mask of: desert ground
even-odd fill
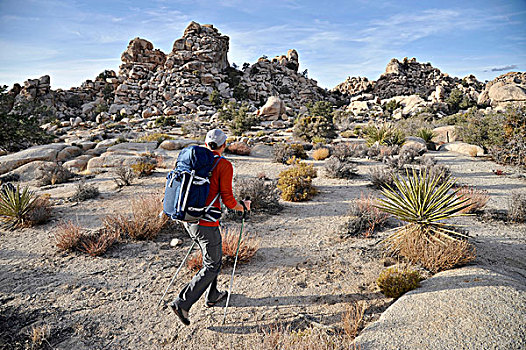
[[[99,187],[101,196],[78,204],[65,201],[75,190],[75,182],[39,188],[38,193],[48,193],[55,204],[53,219],[44,225],[15,231],[3,231],[0,238],[0,349],[31,349],[30,333],[36,327],[46,327],[48,333],[41,347],[47,349],[225,349],[260,348],[265,334],[279,327],[292,331],[316,328],[333,335],[342,329],[342,317],[349,305],[358,302],[366,304],[365,323],[370,325],[395,301],[381,294],[375,282],[380,272],[394,261],[385,255],[380,243],[388,232],[384,231],[367,238],[343,237],[338,229],[352,200],[368,193],[380,196],[380,192],[371,188],[368,169],[380,163],[359,159],[358,177],[350,180],[329,179],[322,168],[323,162],[309,159],[319,171],[314,183],[320,193],[310,201],[297,203],[283,202],[284,210],[276,215],[251,215],[245,223],[245,231],[258,239],[259,249],[251,262],[237,266],[232,295],[226,321],[223,326],[224,302],[214,308],[205,308],[203,297],[190,311],[191,326],[185,327],[164,303],[157,308],[158,301],[191,243],[185,232],[176,224],[165,230],[153,241],[123,241],[100,257],[93,258],[83,254],[59,252],[55,246],[54,233],[60,220],[71,220],[86,228],[98,228],[104,216],[129,211],[130,200],[144,194],[158,193],[161,200],[167,169],[157,169],[152,176],[139,179],[131,186],[117,190],[109,172],[100,174],[86,181]],[[466,228],[477,250],[477,258],[471,265],[495,269],[520,281],[526,289],[526,224],[511,224],[470,215],[456,220]],[[491,196],[485,210],[505,208],[512,192],[526,193],[526,179],[518,168],[498,165],[488,160],[464,156],[448,152],[429,152],[440,162],[448,165],[459,183],[487,190]],[[274,180],[285,167],[264,157],[227,155],[234,165],[237,179],[262,173]],[[166,302],[173,299],[183,285],[191,279],[193,273],[184,267],[165,298]],[[219,278],[219,289],[227,289],[232,267],[225,265]],[[239,222],[223,221],[222,228],[240,226]],[[182,238],[183,245],[170,247],[172,238]],[[495,175],[495,169],[504,170],[504,175]],[[398,223],[392,218],[391,226]]]

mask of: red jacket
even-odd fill
[[[209,205],[218,193],[220,193],[220,199],[230,210],[237,206],[237,202],[234,197],[232,189],[233,173],[233,167],[230,161],[222,157],[214,169],[210,178],[210,189],[205,205]],[[219,221],[215,222],[200,220],[199,225],[212,227],[219,226]],[[213,206],[220,209],[220,203],[219,198],[214,202]],[[214,155],[219,155],[219,152],[213,151]]]

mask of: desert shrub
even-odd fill
[[[384,241],[387,251],[404,256],[409,261],[422,264],[427,268],[439,268],[446,267],[448,262],[455,265],[469,261],[474,256],[469,254],[469,244],[465,239],[466,235],[454,230],[455,226],[442,222],[444,220],[464,215],[461,211],[468,207],[467,199],[461,200],[455,195],[459,190],[452,191],[454,182],[449,175],[442,183],[440,176],[429,174],[426,170],[419,172],[413,169],[412,173],[406,172],[407,179],[394,177],[394,186],[382,189],[383,198],[379,199],[379,209],[393,215],[406,224],[387,237]],[[463,255],[445,255],[452,252],[463,253]],[[431,254],[437,251],[443,250],[443,254]],[[425,254],[425,249],[429,249],[429,254]],[[432,261],[433,257],[441,261]],[[464,252],[457,249],[464,248]],[[438,267],[434,265],[440,263]]]
[[[293,135],[306,141],[311,141],[316,138],[327,139],[332,139],[336,137],[335,128],[331,118],[323,116],[317,115],[312,116],[308,115],[306,116],[300,116],[295,122],[293,130]]]
[[[355,132],[351,130],[347,130],[340,132],[340,136],[343,138],[356,138],[357,136]]]
[[[44,344],[45,343],[49,344],[48,340],[51,334],[50,326],[46,324],[42,324],[44,325],[32,325],[30,333],[31,349],[39,349],[43,348]]]
[[[332,120],[333,114],[333,107],[331,103],[326,101],[318,101],[314,103],[310,102],[306,104],[307,110],[308,108],[309,115],[318,116],[322,116],[324,117]]]
[[[453,89],[448,98],[444,101],[446,102],[451,113],[455,113],[462,109],[467,109],[476,105],[476,102],[470,99],[468,95],[464,95],[461,90],[457,89]]]
[[[215,89],[210,93],[209,98],[209,102],[213,104],[216,108],[217,107],[221,106],[221,97],[219,91],[216,89]]]
[[[400,268],[398,267],[389,267],[381,272],[376,282],[381,291],[386,297],[393,298],[398,298],[407,292],[415,289],[420,286],[420,282],[423,278],[419,272],[419,271],[411,269],[407,267]]]
[[[118,167],[114,170],[112,178],[118,187],[130,186],[135,178],[136,178],[136,174],[135,173],[131,168],[122,166],[124,167]]]
[[[153,173],[156,168],[156,164],[152,162],[148,161],[140,161],[136,163],[131,165],[131,169],[135,172],[138,177],[144,177],[149,176]]]
[[[526,194],[513,193],[508,203],[508,219],[513,222],[521,223],[522,222],[526,222]]]
[[[69,201],[74,202],[79,202],[98,197],[100,193],[97,187],[93,185],[87,184],[83,180],[79,182],[77,186],[76,191],[69,199]]]
[[[421,173],[423,172],[427,173],[430,177],[436,178],[439,184],[441,184],[447,180],[451,176],[451,172],[448,166],[441,164],[437,163],[435,159],[431,157],[423,157],[419,170]]]
[[[501,113],[496,112],[486,113],[473,108],[464,114],[457,125],[456,132],[459,138],[463,140],[464,142],[484,147],[486,150],[493,146],[504,144],[504,126],[506,117]]]
[[[197,120],[187,120],[189,121],[185,121],[182,125],[181,130],[183,134],[194,139],[202,139],[204,140],[206,130],[202,127],[201,123]]]
[[[470,205],[461,211],[463,213],[475,213],[480,211],[484,208],[487,203],[489,199],[488,191],[484,190],[480,190],[474,187],[468,186],[461,186],[456,194],[459,199],[464,200],[462,199],[467,199],[466,204]]]
[[[335,333],[332,327],[328,327],[315,322],[315,325],[303,329],[291,330],[289,326],[275,325],[263,333],[261,340],[250,339],[244,342],[252,342],[244,347],[246,349],[279,350],[353,350],[357,347],[351,343],[353,338],[338,332]],[[310,323],[314,322],[309,316],[305,319]]]
[[[299,144],[277,143],[273,145],[273,158],[274,162],[286,164],[290,159],[294,157],[300,159],[307,159],[308,157],[303,146]]]
[[[358,172],[357,168],[356,163],[347,158],[343,160],[335,156],[332,156],[325,161],[324,168],[327,174],[327,176],[332,178],[349,179],[358,176]]]
[[[383,106],[383,108],[387,114],[392,115],[393,112],[399,108],[403,106],[402,105],[394,99],[393,99],[389,101]]]
[[[390,124],[383,124],[379,126],[375,124],[371,124],[363,129],[365,138],[368,146],[372,146],[374,144],[381,145],[385,145],[389,146],[394,145],[402,146],[405,141],[405,136],[402,131],[395,128]]]
[[[131,238],[137,240],[153,240],[165,226],[168,221],[167,215],[158,216],[162,209],[162,203],[158,196],[154,195],[143,195],[131,200],[131,206],[132,212],[130,216],[122,215],[124,214],[110,215],[106,216],[103,221],[109,231],[120,232],[127,235]]]
[[[35,175],[37,186],[42,186],[53,185],[62,183],[66,182],[73,177],[73,174],[67,169],[57,164],[47,164],[38,168]]]
[[[244,104],[239,105],[234,102],[227,102],[219,111],[219,120],[227,123],[227,125],[232,134],[236,136],[242,135],[244,131],[249,131],[251,128],[259,123],[259,118],[255,115],[248,112],[248,105]]]
[[[27,222],[29,226],[34,226],[42,224],[48,221],[52,214],[52,206],[49,200],[49,195],[41,195],[37,196],[32,206],[27,215]]]
[[[349,158],[357,156],[355,154],[356,145],[355,144],[347,143],[338,143],[332,147],[331,154],[332,156],[336,157],[341,160],[345,160]]]
[[[374,167],[369,170],[372,186],[377,189],[381,189],[388,186],[392,186],[394,182],[394,172],[390,169],[383,167]]]
[[[340,226],[339,230],[346,235],[353,236],[358,236],[369,237],[376,231],[386,226],[389,218],[389,215],[381,211],[376,207],[375,208],[376,199],[371,196],[367,196],[361,195],[361,197],[352,201],[346,218],[343,224]]]
[[[221,230],[222,242],[222,263],[225,265],[234,263],[239,242],[238,263],[248,263],[256,253],[259,248],[259,241],[253,237],[250,233],[244,233],[239,240],[239,234],[240,232],[238,228],[227,227],[227,228]],[[190,256],[187,261],[187,268],[192,271],[197,271],[201,269],[203,265],[201,251],[197,251]]]
[[[120,231],[104,228],[102,228],[92,233],[82,234],[81,240],[79,245],[78,250],[87,254],[93,257],[102,255],[119,240],[120,236]]]
[[[165,127],[174,127],[178,125],[177,122],[177,117],[175,116],[161,116],[155,119],[155,126],[160,127],[164,126]]]
[[[245,142],[234,142],[227,146],[226,151],[229,153],[239,155],[250,155],[251,149]]]
[[[503,144],[495,144],[489,147],[488,148],[490,154],[495,161],[504,164],[511,164],[526,167],[526,106],[519,107],[508,107],[504,113],[503,141]]]
[[[426,143],[430,143],[432,140],[436,135],[432,129],[424,128],[420,128],[415,136],[422,138]]]
[[[429,115],[429,119],[426,114],[422,113],[418,115],[410,118],[405,119],[401,119],[395,122],[394,126],[395,125],[397,129],[402,131],[405,135],[410,136],[417,136],[421,129],[431,130],[434,128],[434,124],[432,122],[432,115]]]
[[[312,155],[313,159],[318,160],[323,160],[329,157],[330,152],[328,148],[319,148],[314,151]]]
[[[143,136],[137,139],[137,142],[156,142],[159,144],[163,142],[165,140],[171,140],[175,138],[165,133],[152,133]]]
[[[355,119],[354,113],[342,109],[333,111],[333,121],[336,126],[341,130],[343,130],[340,135],[343,137],[357,137],[356,133],[352,130]]]
[[[412,147],[404,147],[399,153],[398,155],[382,157],[387,166],[394,171],[399,171],[403,169],[408,165],[415,163],[415,160],[419,155],[418,151]]]
[[[236,180],[235,193],[235,198],[249,198],[252,202],[251,207],[251,211],[258,213],[263,212],[272,214],[276,214],[283,209],[282,205],[279,202],[279,191],[277,190],[275,182],[271,181],[266,181],[264,176],[259,178],[243,178]]]
[[[318,192],[312,184],[312,178],[317,177],[317,172],[312,165],[308,165],[304,163],[299,163],[285,170],[280,173],[277,186],[281,191],[281,198],[286,201],[296,202],[309,200]]]
[[[66,251],[71,251],[78,250],[83,236],[81,232],[81,227],[71,221],[60,222],[54,234],[55,244],[59,250]]]

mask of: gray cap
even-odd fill
[[[205,143],[208,144],[212,142],[213,142],[218,146],[220,146],[224,144],[227,138],[227,137],[223,131],[219,129],[213,129],[208,132],[205,139]]]

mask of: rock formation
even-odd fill
[[[495,107],[504,105],[508,103],[518,103],[522,104],[526,103],[526,73],[516,72],[511,72],[504,74],[487,83],[484,89],[480,95],[478,101],[479,104],[490,105]]]

